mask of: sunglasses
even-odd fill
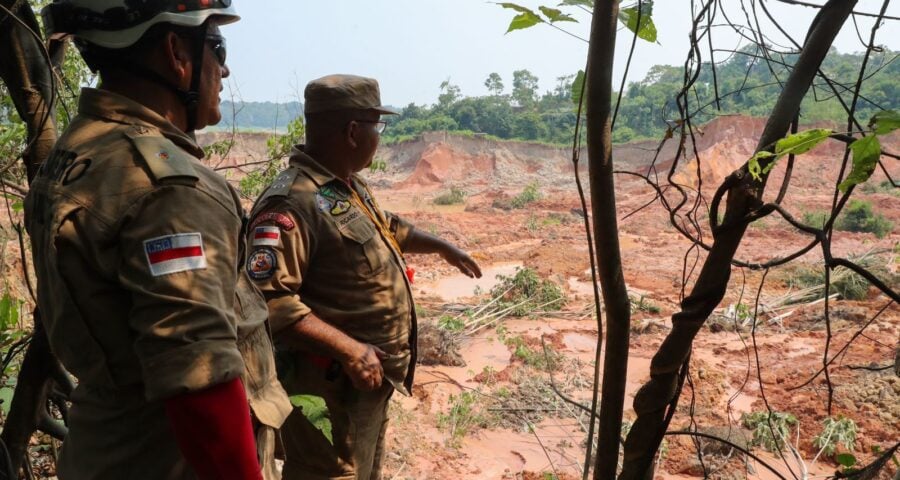
[[[225,67],[227,56],[226,41],[224,37],[220,35],[209,34],[205,37],[205,41],[209,44],[220,66]]]

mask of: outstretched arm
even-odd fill
[[[405,243],[404,253],[421,253],[428,254],[435,253],[440,254],[445,261],[459,269],[464,274],[473,278],[480,278],[482,274],[479,266],[468,254],[451,243],[435,235],[416,229],[412,229],[409,233]]]

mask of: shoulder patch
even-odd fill
[[[247,260],[246,266],[246,270],[249,277],[254,280],[265,280],[270,278],[274,275],[277,265],[277,258],[274,251],[270,248],[264,247],[255,249],[251,252]]]
[[[177,146],[170,140],[162,136],[148,136],[130,132],[125,134],[134,145],[147,165],[152,175],[157,182],[168,178],[179,177],[192,179],[197,182],[199,177],[193,165],[194,157]]]
[[[254,228],[252,239],[252,246],[278,246],[280,243],[280,235],[281,231],[278,226],[259,226]]]
[[[150,272],[155,277],[186,271],[205,269],[207,265],[201,233],[184,233],[152,238],[144,241],[144,249]]]
[[[282,213],[269,211],[262,213],[254,218],[250,226],[251,230],[255,228],[262,223],[269,222],[274,222],[277,226],[286,231],[289,231],[295,227],[295,222],[288,216]]]

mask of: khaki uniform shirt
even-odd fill
[[[39,304],[53,353],[78,380],[69,415],[69,433],[63,444],[58,467],[60,479],[190,479],[196,477],[181,455],[171,431],[162,400],[241,377],[255,418],[262,424],[278,428],[292,408],[276,376],[264,301],[242,270],[244,254],[243,213],[236,193],[222,178],[197,160],[203,156],[195,141],[154,112],[122,96],[100,90],[83,89],[78,114],[42,166],[26,199],[27,227],[32,240]]]
[[[389,355],[382,361],[386,379],[401,393],[407,394],[411,389],[416,349],[416,317],[410,287],[401,253],[413,227],[398,217],[381,211],[362,180],[354,174],[351,187],[337,178],[298,147],[291,154],[290,165],[263,194],[251,214],[250,247],[247,270],[266,297],[272,327],[278,344],[278,332],[303,319],[310,312],[359,341],[378,346]],[[290,393],[294,390],[292,384],[304,382],[303,378],[283,378]],[[293,361],[309,361],[301,352]]]

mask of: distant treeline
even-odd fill
[[[285,130],[288,123],[302,114],[302,104],[296,101],[285,103],[263,102],[239,102],[223,101],[220,108],[223,116],[222,120],[218,127],[230,129],[234,123],[240,129]]]
[[[402,115],[390,118],[383,140],[389,143],[411,138],[425,131],[442,130],[481,133],[503,139],[515,139],[557,144],[571,144],[576,114],[572,91],[576,76],[559,77],[553,90],[542,93],[538,92],[538,78],[527,70],[518,70],[513,73],[510,89],[499,74],[491,73],[485,81],[489,95],[473,97],[464,96],[459,87],[447,81],[441,84],[437,102],[432,105],[417,105],[412,103],[401,109]],[[714,84],[712,67],[705,63],[694,85],[687,95],[689,112],[696,114],[694,122],[703,123],[720,114],[741,114],[767,117],[797,56],[787,55],[766,59],[753,50],[745,50],[716,65]],[[659,65],[651,68],[643,81],[629,83],[624,93],[614,133],[614,141],[621,142],[644,138],[659,138],[665,131],[667,122],[678,118],[676,98],[684,82],[683,67]],[[895,51],[885,50],[870,57],[857,108],[857,116],[863,125],[878,108],[897,109],[900,105],[900,62]],[[237,118],[238,127],[282,128],[301,111],[300,105],[296,102],[289,104],[253,103],[245,103]],[[846,116],[840,102],[825,82],[818,80],[802,106],[802,122],[829,121],[845,123]],[[862,54],[841,54],[833,49],[822,66],[845,102],[850,101],[863,58]],[[226,107],[223,112],[225,122],[231,122]]]

